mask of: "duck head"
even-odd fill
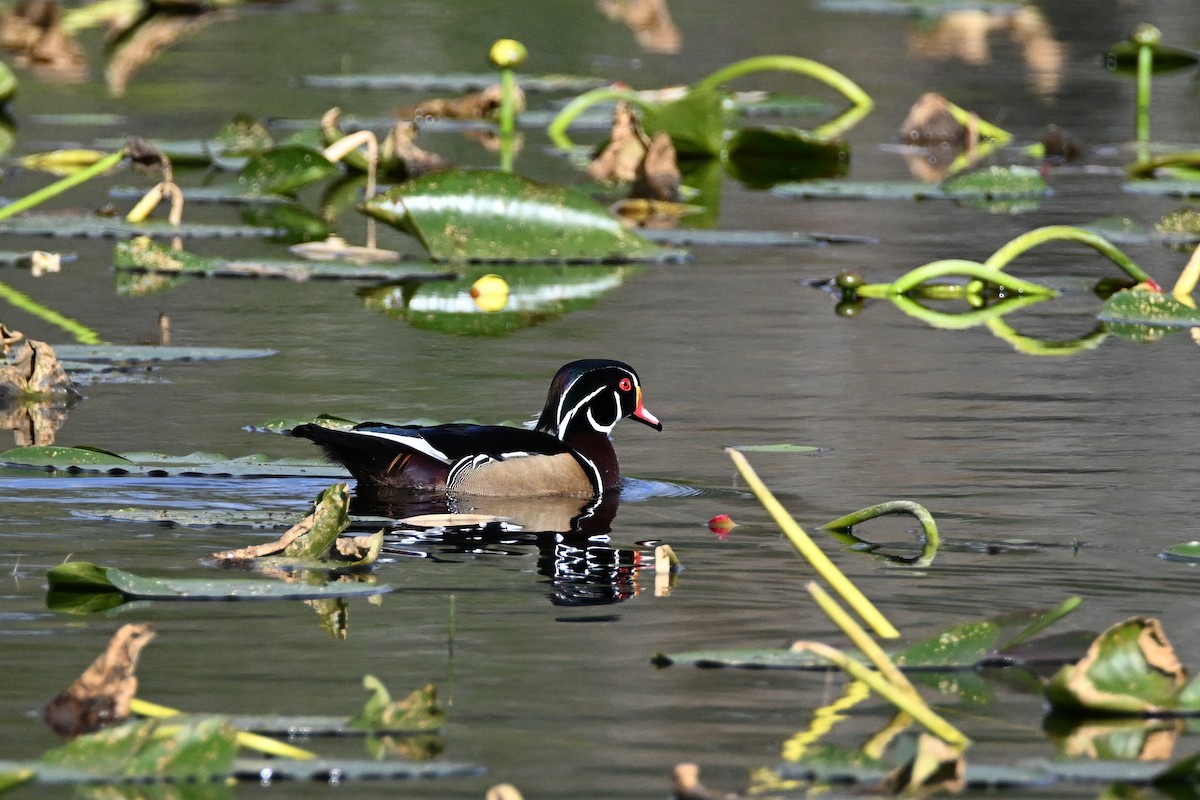
[[[656,417],[645,408],[638,376],[634,369],[623,362],[604,359],[583,359],[566,364],[557,373],[551,383],[546,403],[536,428],[566,442],[581,435],[600,434],[607,436],[619,421],[628,417],[661,431],[663,426]]]

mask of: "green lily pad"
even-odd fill
[[[74,516],[87,519],[154,525],[168,527],[211,528],[232,528],[256,530],[275,530],[286,529],[293,524],[295,515],[289,512],[260,509],[178,509],[126,507],[96,510],[92,509],[75,511]]]
[[[1041,639],[1032,639],[1079,604],[1073,598],[1056,608],[1008,613],[957,625],[937,635],[892,653],[893,660],[903,669],[940,670],[971,670],[983,666],[1010,666],[1027,663],[1044,663],[1076,658],[1082,646],[1067,655],[1058,654],[1063,642],[1057,640],[1053,649],[1036,647]],[[688,665],[710,668],[719,667],[815,670],[830,669],[830,663],[810,653],[774,648],[700,651],[655,655],[651,661],[657,666]],[[1078,644],[1080,638],[1074,637],[1068,644]],[[1090,640],[1092,635],[1084,632],[1083,638]]]
[[[770,186],[781,182],[818,178],[831,178],[846,172],[850,159],[850,148],[844,140],[820,138],[800,129],[781,126],[740,128],[734,132],[727,144],[728,168],[733,177],[751,186]]]
[[[1062,668],[1045,686],[1045,695],[1054,709],[1093,713],[1135,715],[1174,713],[1200,714],[1200,681],[1188,682],[1186,671],[1178,660],[1158,621],[1152,618],[1136,617],[1112,626],[1095,640],[1085,657],[1076,663]]]
[[[154,720],[127,723],[82,736],[59,748],[46,752],[39,762],[46,767],[78,771],[96,776],[134,778],[145,780],[210,780],[228,774],[232,768],[237,749],[235,730],[221,718],[211,717],[184,724]]]
[[[448,73],[433,74],[408,73],[404,74],[365,74],[311,75],[302,77],[302,83],[306,86],[337,89],[359,89],[389,91],[400,89],[422,91],[468,92],[483,89],[499,82],[496,73]],[[539,76],[521,75],[518,80],[521,89],[527,92],[578,92],[607,85],[607,80],[591,77],[547,74]]]
[[[232,204],[285,205],[293,202],[291,198],[280,194],[264,194],[251,190],[240,184],[230,183],[228,184],[181,188],[186,203],[223,204]],[[145,188],[132,185],[114,185],[108,191],[109,196],[115,200],[139,200],[145,193]]]
[[[237,178],[237,183],[249,194],[264,194],[290,195],[309,185],[339,174],[340,168],[328,160],[319,150],[303,145],[285,143],[271,149],[253,154]]]
[[[1200,181],[1192,180],[1172,180],[1159,179],[1155,180],[1140,180],[1124,183],[1121,188],[1129,193],[1148,195],[1182,197],[1200,197]]]
[[[1170,294],[1141,286],[1114,293],[1104,304],[1098,318],[1108,323],[1130,324],[1160,328],[1179,328],[1200,326],[1200,312],[1181,303]]]
[[[1195,66],[1200,60],[1200,53],[1193,51],[1154,43],[1151,47],[1153,55],[1151,74],[1163,74]],[[1126,40],[1110,46],[1104,57],[1105,67],[1111,71],[1122,74],[1135,75],[1137,71],[1140,46],[1132,41]]]
[[[1164,559],[1191,562],[1200,562],[1200,541],[1193,541],[1185,543],[1177,544],[1166,549],[1161,555]]]
[[[956,199],[983,199],[992,200],[1042,197],[1050,191],[1049,185],[1036,169],[1018,165],[1003,167],[995,166],[949,178],[942,183],[941,188],[948,195]]]
[[[723,96],[718,91],[700,90],[692,88],[678,99],[670,102],[644,105],[639,108],[645,133],[651,137],[660,132],[668,133],[678,155],[683,158],[694,157],[719,157],[726,145],[724,138],[726,119]]]
[[[360,208],[366,213],[417,237],[436,261],[582,262],[664,261],[681,259],[687,254],[662,248],[625,229],[619,221],[588,196],[572,188],[538,183],[509,173],[480,170],[453,170],[425,176],[402,184],[365,202]]]
[[[875,237],[849,234],[837,234],[822,232],[683,229],[644,230],[641,235],[656,243],[679,247],[694,245],[736,247],[771,247],[812,246],[826,244],[875,244],[879,242]]]
[[[913,200],[954,199],[938,186],[916,181],[864,181],[813,180],[804,182],[778,184],[770,190],[773,195],[782,197],[807,199],[898,200]]]
[[[395,264],[372,262],[288,260],[284,259],[247,261],[205,257],[178,250],[144,239],[136,239],[116,244],[113,264],[117,270],[135,270],[169,274],[182,274],[211,277],[247,277],[280,278],[302,281],[315,278],[351,280],[440,280],[457,275],[442,266],[417,262]]]
[[[84,447],[33,446],[13,448],[0,454],[0,464],[9,469],[35,469],[40,471],[118,475],[138,475],[156,477],[181,476],[185,477],[201,475],[219,477],[313,477],[345,479],[346,473],[344,469],[324,461],[301,459],[275,459],[259,454],[230,459],[217,454],[199,453],[177,456],[152,453],[128,453],[124,456]]]
[[[433,683],[415,690],[402,700],[393,700],[388,690],[379,679],[372,675],[365,675],[363,681],[363,686],[371,695],[360,714],[348,723],[351,728],[366,730],[392,730],[427,731],[439,729],[445,720],[445,713],[438,704],[436,687]]]
[[[61,238],[117,238],[124,239],[136,236],[148,236],[158,238],[266,238],[278,235],[282,232],[276,229],[244,225],[231,225],[196,223],[184,223],[175,227],[168,223],[150,220],[138,223],[130,223],[121,218],[106,218],[89,214],[64,212],[60,213],[34,214],[25,213],[0,221],[0,234],[12,234]]]
[[[115,366],[134,364],[152,364],[263,358],[276,355],[279,351],[266,349],[211,347],[109,345],[56,344],[53,348],[63,363]]]
[[[115,592],[129,600],[177,600],[316,599],[336,597],[356,597],[377,595],[392,591],[386,584],[338,583],[311,585],[263,579],[148,578],[111,567],[104,567],[85,562],[67,562],[51,569],[47,575],[50,593],[80,592],[92,594]]]

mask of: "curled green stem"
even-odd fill
[[[962,330],[982,325],[990,325],[993,321],[1022,307],[1050,299],[1049,295],[1023,295],[1009,298],[964,312],[950,313],[927,307],[911,297],[904,295],[893,295],[887,298],[902,312],[924,322],[932,327],[944,330]]]
[[[68,190],[89,180],[105,172],[119,164],[126,157],[126,151],[123,149],[108,155],[88,167],[0,208],[0,220],[6,219],[38,205],[63,193]]]
[[[627,88],[601,87],[581,94],[568,103],[556,116],[547,128],[547,135],[555,146],[565,150],[572,149],[574,145],[566,133],[571,124],[589,108],[602,102],[623,100],[644,109],[650,105],[636,92]]]
[[[779,55],[768,55],[744,59],[717,70],[693,85],[693,91],[717,90],[722,85],[743,76],[763,71],[788,71],[811,77],[839,91],[856,107],[864,108],[868,112],[873,106],[873,100],[855,82],[831,67],[802,57]]]
[[[1013,239],[990,256],[984,263],[986,267],[1002,270],[1015,258],[1026,251],[1047,242],[1064,240],[1075,241],[1089,245],[1111,260],[1135,281],[1159,285],[1131,259],[1107,240],[1095,233],[1077,227],[1060,225],[1043,227],[1025,233]]]
[[[966,277],[978,279],[1004,288],[1013,292],[1029,295],[1052,296],[1056,294],[1055,290],[1030,282],[1022,280],[1004,272],[999,266],[987,263],[983,264],[963,259],[946,259],[929,263],[914,269],[899,278],[890,285],[888,294],[897,295],[913,291],[923,283],[933,280],[954,277]]]
[[[764,507],[796,548],[818,573],[871,627],[875,634],[883,638],[899,638],[899,632],[856,586],[838,569],[788,513],[761,480],[742,454],[734,448],[726,448],[738,471]]]
[[[834,531],[847,531],[857,525],[880,516],[895,514],[909,514],[915,517],[921,524],[925,543],[932,546],[936,551],[940,539],[935,520],[928,510],[920,504],[913,501],[901,500],[876,504],[844,516],[823,525],[824,529]]]

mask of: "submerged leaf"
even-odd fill
[[[624,228],[614,216],[585,194],[571,188],[533,182],[518,175],[482,170],[451,170],[414,179],[366,201],[361,208],[367,214],[416,236],[435,260],[462,261],[601,262],[678,260],[685,254],[656,246]]]
[[[353,583],[336,583],[321,585],[308,585],[270,580],[240,579],[156,578],[143,577],[117,569],[100,567],[84,562],[71,562],[51,569],[47,575],[50,593],[75,592],[117,592],[130,599],[169,600],[295,599],[316,599],[328,597],[350,597],[376,595],[391,591],[391,586]]]

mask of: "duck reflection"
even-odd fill
[[[420,546],[422,555],[427,555],[429,545],[442,554],[464,554],[523,555],[533,546],[538,551],[537,570],[551,585],[550,598],[555,605],[574,606],[604,605],[623,601],[636,594],[640,553],[636,550],[611,547],[606,540],[621,499],[619,492],[607,492],[595,498],[543,497],[519,498],[504,497],[452,496],[360,487],[350,504],[353,516],[384,516],[396,520],[384,549],[400,554],[410,546]],[[458,520],[441,515],[456,515]]]

